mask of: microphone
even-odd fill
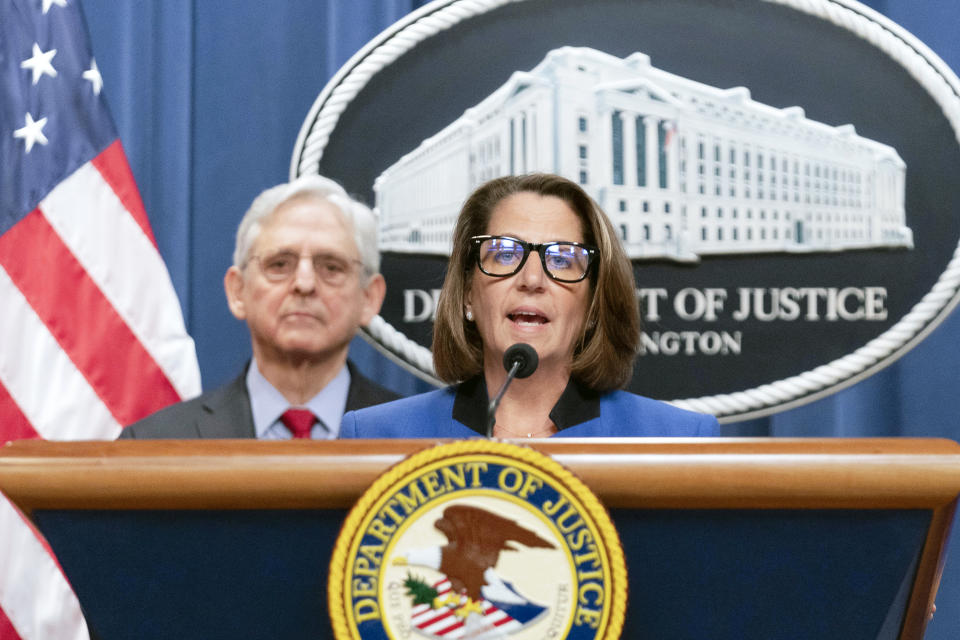
[[[508,387],[514,378],[527,378],[536,371],[538,364],[538,355],[534,348],[525,343],[516,343],[508,348],[504,353],[503,362],[504,369],[509,373],[502,386],[488,407],[486,434],[488,438],[492,437],[495,421],[495,414],[499,404]]]

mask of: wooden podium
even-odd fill
[[[577,474],[608,507],[623,543],[629,572],[629,603],[623,638],[719,639],[832,638],[875,640],[921,638],[945,559],[944,546],[960,492],[960,444],[934,439],[611,439],[553,440],[522,442],[548,454]],[[379,473],[413,452],[437,444],[430,440],[279,442],[231,441],[12,442],[0,450],[0,488],[47,536],[83,606],[93,635],[101,640],[128,638],[332,638],[326,611],[327,562],[346,511]]]

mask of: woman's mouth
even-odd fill
[[[539,326],[548,323],[549,321],[546,317],[536,312],[524,311],[518,311],[507,314],[507,316],[510,321],[521,326]]]

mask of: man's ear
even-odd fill
[[[380,273],[372,275],[363,291],[364,301],[361,318],[360,326],[365,326],[380,312],[385,295],[386,286],[385,281]]]
[[[239,268],[235,266],[231,266],[227,271],[224,277],[224,286],[229,308],[231,312],[237,319],[242,320],[246,319],[246,312],[242,294],[244,285],[243,274]]]

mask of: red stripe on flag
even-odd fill
[[[424,629],[439,623],[455,614],[452,609],[448,607],[444,607],[437,610],[436,614],[430,617],[425,620],[421,620],[416,626],[419,628]]]
[[[464,620],[460,620],[444,628],[432,632],[436,635],[442,636],[450,633],[464,626],[465,624]]]
[[[162,370],[141,344],[38,209],[30,213],[0,238],[0,261],[12,280],[118,422],[126,425],[179,400],[179,395]]]
[[[141,197],[121,143],[118,138],[96,157],[91,162],[115,193],[123,206],[131,215],[152,243],[157,246]]]
[[[9,619],[0,607],[0,640],[21,640],[20,636]]]
[[[4,385],[0,382],[0,441],[4,442],[21,439],[39,439],[39,435],[23,413]],[[3,640],[4,636],[0,635],[0,640]]]
[[[509,622],[511,622],[515,620],[507,614],[506,617],[503,618],[497,621],[493,622],[493,626],[496,627],[506,624]]]

